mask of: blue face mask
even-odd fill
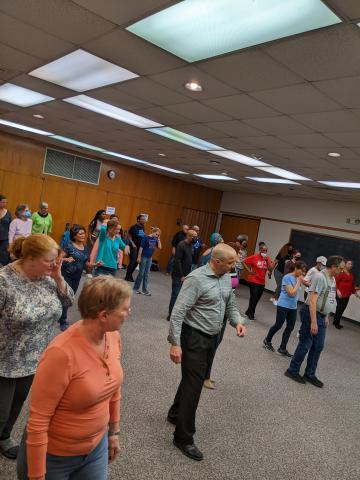
[[[26,210],[24,214],[26,218],[30,218],[31,216],[32,215],[30,210]]]

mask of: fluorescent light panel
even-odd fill
[[[206,151],[213,150],[224,150],[223,148],[205,141],[201,139],[177,130],[170,127],[164,127],[160,128],[151,128],[146,130],[151,132],[177,142],[185,144],[194,148]]]
[[[236,152],[227,150],[222,150],[224,151],[209,151],[209,153],[237,162],[246,165],[254,167],[266,166],[270,166],[267,164],[259,160],[240,154]]]
[[[44,131],[39,129],[16,123],[1,119],[0,120],[0,124],[9,127],[18,129],[24,131],[41,135],[49,136],[54,135],[50,132]]]
[[[189,0],[185,0],[135,23],[126,29],[131,32],[187,61],[192,62],[271,41],[335,24],[342,22],[321,0]]]
[[[142,160],[115,152],[109,151],[104,151],[103,153],[110,155],[130,161],[159,169],[173,173],[180,174],[188,174],[185,172],[181,171],[164,166],[155,164]]]
[[[268,166],[266,167],[255,167],[258,169],[277,176],[292,180],[297,180],[310,181],[311,179],[302,176],[297,174],[278,167]]]
[[[53,100],[55,98],[34,91],[29,89],[25,88],[9,83],[4,83],[0,88],[0,100],[9,103],[19,106],[23,107],[27,107],[39,104]]]
[[[222,175],[203,174],[194,174],[194,176],[200,177],[205,179],[218,180],[233,181],[237,181],[237,179],[228,176]]]
[[[79,141],[78,141],[74,139],[58,135],[51,135],[50,139],[51,138],[62,142],[73,144],[73,145],[99,152],[104,153],[105,151],[104,149],[96,146]]]
[[[331,187],[348,188],[356,189],[360,189],[360,183],[351,182],[331,181],[320,181],[317,183],[320,183]]]
[[[137,127],[147,129],[157,127],[161,127],[163,125],[128,111],[82,94],[77,96],[72,97],[62,100],[64,101],[80,107],[112,118]]]
[[[85,51],[81,49],[79,49],[69,54],[30,72],[30,75],[67,88],[80,92],[97,88],[115,83],[121,82],[138,77],[138,75],[128,70],[118,66]]]
[[[291,180],[284,179],[278,178],[272,178],[254,177],[245,177],[245,178],[259,182],[264,183],[283,184],[287,184],[300,185],[300,184]]]

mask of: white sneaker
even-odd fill
[[[278,303],[276,299],[274,299],[272,303],[273,303],[274,306],[277,306]]]

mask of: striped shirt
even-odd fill
[[[245,319],[240,314],[235,303],[235,299],[231,284],[231,279],[229,274],[218,276],[216,275],[209,264],[192,271],[185,279],[171,315],[168,341],[173,345],[180,345],[180,338],[183,322],[188,325],[209,335],[215,335],[221,331],[225,316],[232,326],[245,323]]]

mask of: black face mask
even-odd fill
[[[190,243],[195,244],[196,243],[198,239],[195,237],[196,238],[192,238],[192,242]]]

